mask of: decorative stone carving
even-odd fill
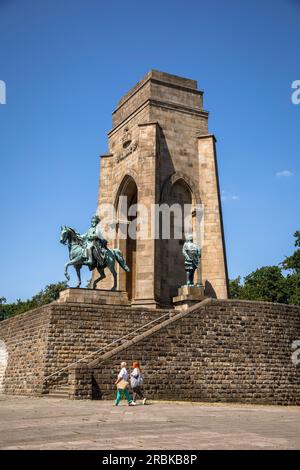
[[[128,127],[125,127],[123,132],[122,141],[122,146],[124,150],[121,154],[117,156],[117,161],[118,163],[129,156],[130,155],[135,151],[138,146],[138,142],[136,140],[132,140],[132,135]]]
[[[138,145],[138,141],[133,140],[129,146],[128,146],[124,152],[118,156],[117,157],[117,161],[118,163],[126,158],[133,153],[137,149]]]
[[[124,149],[126,149],[130,145],[132,140],[131,135],[131,131],[130,133],[128,127],[125,127],[122,139],[122,144]]]

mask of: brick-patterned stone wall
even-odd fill
[[[11,394],[39,394],[42,390],[42,381],[44,374],[45,358],[47,354],[48,340],[48,332],[51,308],[45,306],[16,316],[0,322],[0,338],[5,344],[7,359],[7,364],[2,383],[2,391]]]
[[[46,359],[46,374],[47,376],[59,369],[103,347],[108,344],[158,317],[164,313],[158,311],[135,309],[130,307],[116,306],[97,306],[82,304],[52,304],[51,313],[51,317],[48,334],[49,347]],[[90,360],[94,359],[93,355]]]
[[[98,390],[93,389],[93,378],[91,369],[83,365],[78,365],[73,367],[69,371],[68,381],[69,389],[69,398],[76,399],[93,399],[93,394],[96,395]],[[99,398],[99,396],[96,397]]]
[[[300,338],[300,307],[260,302],[234,301],[214,301],[209,305],[194,312],[175,322],[120,354],[101,364],[93,373],[98,389],[98,393],[104,399],[113,398],[115,394],[114,384],[120,361],[124,360],[131,364],[135,360],[140,360],[145,373],[144,389],[148,398],[163,399],[206,401],[230,401],[255,403],[300,404],[300,368],[293,365],[291,358],[292,351],[291,346],[293,341]]]
[[[6,345],[4,341],[2,340],[0,340],[0,394],[3,390],[3,387],[5,374],[7,365],[8,357],[8,355]]]
[[[3,388],[6,393],[17,394],[38,394],[46,391],[50,388],[62,383],[66,383],[68,379],[68,371],[57,377],[52,378],[43,385],[43,378],[51,374],[88,354],[101,348],[122,336],[157,318],[165,312],[160,310],[159,311],[117,306],[101,306],[76,303],[55,303],[21,314],[7,320],[0,322],[0,340],[4,341],[8,355],[8,362],[3,383]]]
[[[196,309],[164,327],[93,369],[88,370],[81,364],[57,380],[50,380],[46,387],[42,387],[44,377],[92,352],[168,312],[164,310],[155,310],[127,307],[54,303],[0,322],[0,340],[5,342],[8,360],[3,383],[5,393],[34,395],[46,392],[57,384],[69,380],[70,396],[76,398],[91,397],[108,399],[115,395],[114,383],[121,359],[131,364],[133,360],[140,360],[145,372],[145,390],[149,398],[212,401],[232,401],[258,403],[300,404],[300,367],[293,364],[291,359],[293,342],[300,338],[300,307],[259,302],[210,300],[205,306],[200,304]],[[90,360],[98,356],[93,355]]]

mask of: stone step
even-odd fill
[[[69,385],[65,385],[67,386],[59,386],[51,388],[50,390],[54,392],[59,391],[68,391],[69,389]]]
[[[69,392],[69,388],[65,389],[53,389],[48,392],[50,393],[61,394],[65,394]]]
[[[133,341],[137,336],[134,331],[132,334],[126,335],[126,339],[121,340],[106,348],[104,355],[109,354],[117,348],[122,346],[124,344]],[[164,320],[159,319],[151,321],[151,328],[152,328],[159,325],[168,318],[170,318],[175,314],[172,312],[169,314],[165,315],[165,316]],[[139,336],[148,331],[150,327],[147,325],[145,325],[139,328]]]
[[[49,397],[60,398],[68,398],[69,394],[69,386],[65,385],[67,386],[63,386],[55,388],[56,389],[51,389],[48,394]]]
[[[69,394],[68,393],[64,394],[53,393],[49,393],[47,396],[50,398],[60,398],[67,399],[69,398]]]
[[[118,345],[115,344],[106,349],[105,353],[101,355],[89,363],[88,366],[92,368],[98,367],[101,363],[120,353],[122,351],[143,340],[149,336],[156,333],[168,325],[178,320],[187,315],[193,311],[198,309],[201,304],[202,308],[213,301],[209,298],[207,298],[185,310],[182,310],[179,312],[170,313],[155,321],[151,322],[151,326],[147,323],[144,328],[138,329],[138,333],[134,332],[128,336]]]
[[[102,352],[101,357],[109,355],[117,350],[117,348],[123,347],[123,345],[129,343],[134,342],[138,334],[138,338],[147,333],[151,327],[151,331],[154,327],[158,328],[160,324],[168,319],[168,320],[174,316],[174,311],[166,310],[162,310],[162,315],[148,323],[125,335],[126,336],[121,338],[101,349],[105,350],[105,353]],[[53,387],[48,394],[48,396],[56,396],[68,395],[69,391],[68,385],[64,384],[56,386],[58,387],[56,389],[54,384]],[[67,289],[64,293],[66,303],[70,296],[71,298],[73,294],[77,289]],[[59,373],[64,369],[61,369],[52,374],[45,379],[48,379],[53,376],[59,376]],[[62,299],[59,300],[63,301],[64,296],[62,294]],[[111,296],[116,293],[110,293]],[[80,289],[85,291],[87,289]],[[83,357],[79,360],[82,361]],[[108,291],[104,291],[107,293]],[[98,358],[96,361],[98,362]]]

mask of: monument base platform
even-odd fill
[[[190,286],[186,285],[178,288],[178,296],[173,297],[174,306],[176,310],[185,310],[204,299],[204,286]]]
[[[116,305],[129,306],[130,304],[128,297],[128,293],[124,291],[115,291],[95,289],[77,288],[68,288],[61,292],[57,301],[59,303],[77,303],[99,305]]]
[[[123,296],[118,292],[100,291],[86,291],[83,295],[82,289],[68,289],[61,295],[64,299],[12,317],[0,322],[0,393],[20,395],[37,395],[48,394],[59,397],[68,396],[75,399],[115,399],[115,381],[122,361],[126,361],[129,367],[138,360],[147,371],[145,390],[149,399],[252,403],[262,404],[300,405],[300,377],[296,351],[291,348],[300,336],[300,308],[296,306],[264,302],[206,299],[190,309],[182,311],[130,307],[116,304],[108,305],[90,303],[92,295],[96,302]],[[190,295],[195,294],[195,287],[189,287]],[[84,294],[89,301],[80,303]],[[183,288],[182,295],[187,295],[187,288]]]
[[[160,307],[159,303],[157,302],[153,299],[135,299],[131,302],[131,306],[133,307],[142,308],[156,309],[159,309]]]

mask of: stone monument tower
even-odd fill
[[[162,217],[166,218],[168,214],[151,218],[151,206],[162,205],[190,208],[190,229],[201,248],[201,259],[197,282],[204,286],[206,295],[224,299],[228,297],[228,280],[216,156],[215,137],[208,133],[208,112],[203,110],[203,92],[197,89],[196,81],[152,70],[125,95],[121,98],[113,115],[112,129],[108,134],[109,153],[101,156],[98,212],[106,230],[110,222],[116,224],[116,233],[108,238],[109,246],[121,249],[130,268],[130,273],[118,270],[118,289],[127,291],[133,305],[153,307],[172,305],[172,298],[177,295],[179,287],[185,284],[184,260],[181,253],[185,235],[183,230],[180,237],[174,237],[174,213],[169,213],[171,238],[164,237],[157,227]],[[136,237],[126,236],[130,222],[134,218],[134,210],[130,209],[135,203],[149,210],[147,215],[144,210],[138,213]],[[116,217],[107,219],[107,204],[114,205]],[[101,284],[101,288],[110,288],[113,281],[108,276]],[[201,224],[195,214],[198,207],[202,207]],[[155,238],[152,233],[160,233]]]

